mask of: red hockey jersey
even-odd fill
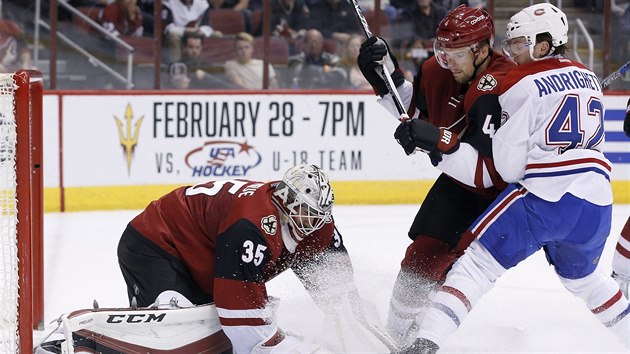
[[[271,195],[277,182],[266,183],[246,180],[225,180],[209,182],[192,186],[179,188],[153,202],[130,223],[141,234],[184,263],[199,286],[214,299],[224,331],[230,337],[236,352],[251,350],[253,346],[274,334],[278,326],[271,321],[272,314],[267,310],[268,300],[265,283],[279,273],[290,267],[304,266],[326,250],[340,251],[347,256],[340,237],[332,221],[303,239],[292,254],[284,245],[282,233],[293,232],[287,223],[282,221],[284,217],[272,203]],[[350,269],[349,281],[353,280]],[[307,284],[308,289],[314,284]]]

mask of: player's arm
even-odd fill
[[[530,138],[530,125],[537,113],[538,107],[534,106],[535,102],[532,102],[532,97],[538,97],[537,93],[528,92],[526,86],[517,84],[499,96],[499,101],[502,108],[502,124],[495,134],[493,141],[493,154],[495,158],[497,170],[505,181],[509,183],[517,182],[523,178],[530,148],[528,143]]]
[[[264,280],[263,269],[268,265],[271,256],[265,239],[258,228],[249,221],[242,219],[218,236],[216,246],[216,267],[214,283],[214,298],[222,328],[230,340],[236,353],[278,353],[282,352],[305,353],[313,351],[317,346],[303,341],[301,338],[282,332],[274,319],[276,304],[268,297]]]
[[[356,286],[354,281],[352,264],[348,253],[343,243],[342,237],[338,230],[333,223],[332,227],[325,227],[317,231],[318,236],[323,236],[327,238],[328,235],[320,235],[327,232],[332,235],[332,239],[326,248],[322,251],[316,251],[314,245],[307,244],[301,245],[297,252],[298,262],[292,266],[292,269],[303,284],[306,289],[320,307],[326,311],[340,297],[346,297],[352,292],[356,293]],[[307,242],[311,240],[304,240]]]
[[[486,94],[478,97],[469,111],[469,123],[466,131],[460,139],[460,148],[452,154],[443,154],[443,160],[436,166],[442,172],[463,183],[476,188],[488,188],[503,183],[494,165],[492,146],[494,136],[501,123],[501,108],[496,94]]]

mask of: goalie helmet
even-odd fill
[[[321,228],[325,222],[330,221],[334,199],[334,195],[328,177],[319,167],[313,165],[302,164],[293,167],[286,171],[282,180],[276,186],[272,194],[274,203],[288,218],[291,224],[303,235],[307,235]]]
[[[510,18],[510,20],[507,24],[507,39],[503,41],[502,46],[504,53],[511,58],[519,54],[519,48],[529,48],[531,58],[533,58],[533,48],[536,43],[536,37],[538,34],[549,33],[552,38],[552,45],[554,48],[568,43],[568,21],[566,15],[559,9],[555,6],[549,3],[541,3],[530,6],[522,10]]]
[[[460,5],[447,14],[440,23],[436,31],[436,39],[434,42],[434,52],[439,63],[444,68],[448,68],[445,51],[444,49],[470,48],[476,56],[479,51],[479,43],[484,40],[488,40],[491,48],[494,43],[494,35],[495,29],[492,18],[488,12],[480,8],[474,8],[464,5]]]

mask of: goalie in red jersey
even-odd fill
[[[505,75],[516,66],[493,49],[495,30],[491,16],[485,10],[461,5],[448,13],[438,26],[434,48],[435,55],[423,63],[412,84],[406,81],[387,45],[382,39],[374,37],[363,42],[358,60],[359,67],[380,98],[379,102],[395,116],[399,116],[392,102],[392,98],[380,73],[380,65],[384,64],[389,71],[411,119],[399,125],[394,135],[408,156],[417,150],[428,153],[433,165],[442,172],[429,191],[421,205],[408,233],[413,241],[407,249],[391,296],[387,329],[401,347],[407,346],[414,339],[416,326],[421,321],[431,293],[443,282],[446,273],[472,240],[461,237],[465,231],[486,208],[506,185],[495,169],[492,154],[492,138],[501,121],[501,108],[498,101],[499,85]]]
[[[121,238],[118,248],[118,259],[127,286],[130,303],[141,307],[150,306],[162,291],[174,290],[195,304],[215,303],[222,330],[230,340],[235,353],[314,353],[323,348],[300,337],[281,331],[274,319],[273,307],[264,284],[285,269],[291,268],[319,304],[344,296],[357,295],[350,260],[332,218],[334,196],[327,175],[314,165],[298,165],[288,170],[282,180],[266,183],[241,179],[216,181],[178,188],[155,201],[129,223]],[[317,269],[326,269],[324,277]]]

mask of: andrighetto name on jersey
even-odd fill
[[[598,78],[594,74],[578,70],[574,70],[545,76],[534,79],[534,82],[538,89],[539,98],[540,97],[556,92],[561,92],[567,90],[575,90],[580,88],[584,89],[585,88],[600,92],[601,89]]]

